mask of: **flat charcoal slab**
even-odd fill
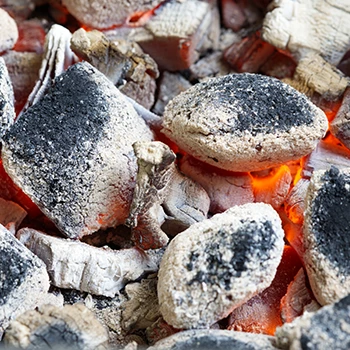
[[[160,310],[166,322],[176,328],[207,328],[217,321],[229,315],[233,309],[240,305],[270,285],[274,277],[282,255],[284,234],[279,217],[275,210],[269,205],[261,203],[253,203],[234,207],[221,214],[216,215],[210,219],[194,224],[188,229],[175,237],[168,246],[161,262],[159,273],[158,294],[160,305]]]
[[[39,304],[41,299],[43,299],[47,296],[47,292],[49,288],[49,278],[44,263],[36,256],[32,253],[7,230],[0,224],[0,337],[2,332],[10,320],[15,318],[21,313],[27,310],[35,308]]]
[[[223,330],[190,330],[177,333],[158,342],[153,346],[147,349],[150,350],[185,350],[189,349],[194,350],[194,349],[207,350],[220,350],[224,349],[229,350],[271,350],[276,349],[272,344],[273,337],[260,334],[247,333]]]
[[[346,350],[350,349],[350,339],[349,335],[350,331],[350,294],[336,303],[323,307],[315,313],[306,313],[302,316],[296,319],[291,323],[286,323],[281,327],[276,329],[276,346],[281,349],[325,350],[329,349]]]
[[[316,147],[317,141],[323,137],[327,129],[328,123],[325,114],[308,100],[305,96],[289,86],[274,78],[253,74],[234,74],[211,79],[206,82],[197,84],[174,98],[167,106],[165,110],[162,131],[181,148],[194,157],[217,167],[232,171],[249,171],[258,170],[278,165],[290,160],[297,159],[309,153]]]
[[[15,117],[14,102],[14,94],[12,85],[4,59],[0,56],[0,141],[3,136],[5,132],[10,126],[14,121]]]
[[[330,169],[317,171],[312,175],[306,198],[305,222],[303,231],[304,235],[304,245],[305,249],[304,260],[311,286],[316,298],[321,305],[330,304],[349,294],[350,294],[350,215],[350,168],[340,170],[334,166]]]
[[[143,252],[142,250],[135,248],[116,250],[94,247],[81,242],[58,238],[47,235],[33,229],[25,228],[18,231],[17,235],[19,239],[25,246],[42,259],[45,263],[49,272],[52,284],[58,287],[63,288],[75,289],[97,295],[103,295],[108,297],[112,297],[129,282],[137,279],[146,272],[153,272],[157,271],[162,254],[160,250]]]
[[[143,140],[148,141],[152,139],[152,135],[145,123],[114,85],[101,73],[87,63],[77,63],[56,79],[54,85],[47,95],[21,115],[5,137],[2,155],[5,169],[15,182],[57,226],[67,237],[75,238],[92,233],[101,228],[113,227],[127,218],[131,201],[137,168],[132,146],[135,141]]]

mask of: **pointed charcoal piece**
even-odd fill
[[[336,303],[323,307],[314,313],[306,313],[302,316],[296,319],[291,323],[287,323],[276,330],[276,346],[280,349],[294,349],[317,350],[333,349],[342,350],[348,350],[350,347],[350,339],[349,335],[350,323],[350,295],[348,295]]]
[[[36,307],[42,299],[46,297],[49,286],[49,278],[44,263],[36,256],[32,253],[7,230],[0,224],[0,338],[2,332],[7,326],[9,321],[13,319],[23,312]]]
[[[274,277],[283,252],[283,238],[284,234],[278,214],[269,205],[261,203],[253,203],[234,207],[222,214],[218,214],[210,219],[194,224],[190,228],[176,236],[170,243],[163,257],[159,271],[158,294],[160,305],[160,310],[166,322],[176,328],[206,328],[230,314],[232,310],[269,286]]]
[[[350,206],[350,168],[340,170],[333,166],[330,170],[316,171],[311,178],[307,194],[306,201],[305,219],[303,232],[305,249],[304,260],[311,287],[314,293],[316,298],[321,305],[329,304],[336,301],[350,293],[350,238],[349,234],[350,226],[350,218],[349,214]]]
[[[311,152],[327,130],[328,123],[325,114],[304,96],[289,86],[274,78],[253,74],[234,74],[211,79],[206,82],[197,84],[176,97],[167,105],[164,115],[163,132],[181,148],[194,157],[207,163],[226,170],[243,172],[263,169],[281,164],[285,162],[299,158]]]
[[[133,142],[141,140],[151,140],[152,134],[143,120],[119,91],[104,75],[87,63],[78,63],[57,78],[49,93],[36,104],[23,113],[7,134],[2,153],[5,168],[14,181],[40,208],[68,238],[75,238],[90,234],[101,228],[112,227],[123,222],[128,215],[136,173],[136,160],[132,147]]]
[[[98,295],[103,295],[109,297],[113,297],[118,291],[124,287],[127,282],[134,281],[147,272],[153,272],[157,270],[162,254],[161,250],[144,252],[136,248],[114,250],[107,248],[97,248],[78,241],[74,241],[50,236],[30,228],[25,228],[18,231],[17,235],[19,239],[24,245],[45,262],[50,275],[52,284],[60,288],[66,288],[75,289]]]
[[[272,345],[273,337],[272,337],[261,334],[248,333],[223,330],[193,330],[180,332],[159,341],[153,346],[147,349],[150,350],[185,350],[190,349],[213,350],[220,350],[224,349],[229,350],[270,350],[277,349]]]
[[[14,101],[14,94],[11,82],[6,65],[4,59],[0,56],[0,141],[6,131],[13,123],[15,118]]]
[[[62,308],[49,305],[40,306],[37,310],[28,311],[20,316],[14,321],[12,321],[5,334],[4,341],[7,345],[23,349],[71,349],[102,350],[107,349],[108,336],[106,331],[90,311],[82,304],[77,304],[73,305],[66,305]]]

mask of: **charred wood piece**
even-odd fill
[[[27,215],[27,212],[21,207],[17,204],[11,201],[3,200],[5,199],[0,198],[0,223],[4,226],[8,226],[6,225],[13,224],[15,229],[16,231],[23,220]]]
[[[164,114],[163,127],[162,131],[182,149],[194,157],[206,163],[226,170],[244,172],[264,169],[297,159],[311,152],[327,130],[328,122],[325,114],[304,96],[289,86],[276,79],[259,75],[246,73],[244,74],[234,74],[211,79],[206,82],[197,84],[174,98],[167,106]]]
[[[142,49],[135,43],[127,42],[123,40],[115,41],[110,41],[103,33],[96,30],[87,32],[82,28],[73,34],[71,41],[71,49],[80,57],[87,61],[103,73],[128,96],[132,98],[148,109],[154,104],[154,95],[156,88],[155,80],[159,74],[157,66],[153,59],[148,55],[143,53]]]
[[[224,349],[231,350],[243,350],[247,349],[252,350],[259,350],[263,349],[268,350],[272,350],[277,349],[272,345],[274,338],[266,335],[223,330],[193,330],[180,332],[175,334],[156,343],[155,345],[150,347],[149,350],[168,350],[175,349],[182,350],[189,349],[218,350]]]
[[[26,311],[34,308],[39,305],[46,296],[49,288],[49,278],[44,263],[15,238],[10,232],[0,225],[0,322],[0,334],[8,325],[9,321]]]
[[[147,340],[150,345],[153,345],[159,341],[181,331],[180,329],[177,329],[168,324],[163,318],[164,317],[159,317],[152,325],[147,328],[145,332]]]
[[[34,311],[28,311],[20,316],[14,321],[12,321],[5,334],[4,342],[8,345],[23,349],[30,349],[35,348],[42,349],[57,348],[61,349],[68,348],[92,350],[104,350],[108,348],[107,344],[108,338],[106,331],[89,310],[83,304],[77,304],[73,305],[67,305],[62,308],[55,307],[51,305],[46,305],[41,307]]]
[[[13,123],[15,118],[14,101],[14,94],[12,85],[6,65],[4,59],[0,56],[0,141],[5,133]]]
[[[0,30],[1,34],[0,41],[0,53],[7,51],[13,48],[18,38],[18,30],[17,25],[15,21],[6,11],[1,8],[0,9]]]
[[[187,228],[192,224],[205,219],[209,208],[209,199],[206,193],[201,187],[179,173],[174,163],[175,159],[175,155],[168,146],[160,142],[138,142],[133,145],[136,156],[138,160],[138,171],[134,193],[129,216],[126,224],[133,228],[133,240],[144,249],[159,248],[167,244],[169,239],[165,233],[161,228],[162,223],[167,219],[173,223],[176,222],[181,231]]]
[[[350,269],[349,265],[350,253],[350,239],[348,233],[350,229],[349,211],[350,205],[350,175],[349,168],[341,170],[333,166],[331,169],[324,171],[317,171],[312,175],[307,195],[304,227],[303,231],[305,252],[304,259],[306,269],[310,282],[311,287],[316,298],[321,305],[329,304],[336,301],[350,293]]]
[[[137,168],[132,144],[138,140],[152,140],[152,133],[121,93],[104,75],[85,62],[74,65],[56,79],[50,92],[22,115],[7,134],[2,153],[4,166],[16,184],[18,184],[67,237],[75,238],[90,234],[102,228],[112,227],[123,223],[128,216]]]
[[[17,21],[23,20],[29,17],[33,11],[35,7],[35,3],[38,1],[32,0],[0,0],[0,8],[4,10],[9,13],[11,17],[15,19]]]
[[[350,311],[350,295],[348,295],[334,304],[325,306],[316,312],[312,313],[306,313],[302,316],[296,319],[291,323],[287,323],[276,331],[276,346],[280,349],[334,349],[345,350],[350,347],[349,329],[350,325],[349,315]]]
[[[221,214],[216,215],[210,219],[194,224],[190,228],[176,236],[170,243],[167,248],[160,265],[158,285],[158,294],[161,312],[166,322],[177,328],[206,328],[230,314],[232,310],[269,286],[274,277],[283,252],[283,238],[284,234],[278,214],[268,205],[261,203],[253,203],[234,207]]]
[[[64,239],[53,237],[32,229],[25,228],[18,231],[17,235],[20,241],[44,261],[49,272],[52,284],[61,288],[66,288],[75,289],[88,292],[97,295],[103,295],[109,297],[113,297],[118,291],[124,287],[127,282],[134,281],[146,272],[153,272],[157,270],[161,252],[157,251],[152,251],[145,253],[137,248],[133,248],[114,251],[108,248],[98,248],[76,241],[68,241]]]

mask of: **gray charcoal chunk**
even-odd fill
[[[57,226],[69,238],[77,238],[124,222],[127,217],[132,196],[137,167],[132,145],[135,141],[152,139],[152,133],[131,105],[111,82],[101,73],[87,63],[79,63],[70,67],[67,71],[57,78],[47,95],[21,115],[6,135],[2,154],[5,169],[15,182]]]
[[[349,263],[350,257],[350,238],[349,234],[350,228],[350,168],[340,170],[333,166],[328,170],[322,170],[314,172],[307,192],[304,231],[304,240],[305,252],[304,259],[307,272],[313,292],[320,304],[325,305],[336,301],[350,293],[350,267]]]
[[[276,349],[272,344],[273,337],[260,334],[247,333],[223,330],[190,330],[177,333],[158,342],[153,346],[147,349],[150,350],[185,350],[189,349],[212,350],[220,350],[224,349],[229,350],[263,350]]]
[[[0,224],[0,318],[0,333],[7,325],[9,320],[13,319],[20,313],[37,306],[41,299],[46,296],[49,286],[49,278],[44,263],[37,257],[33,254],[7,230]]]
[[[306,313],[301,317],[296,319],[291,323],[287,323],[276,330],[276,346],[282,349],[305,350],[327,350],[331,349],[344,350],[348,350],[350,346],[350,294],[334,304],[323,307],[315,313]]]
[[[161,312],[166,322],[176,328],[208,328],[217,321],[229,315],[232,310],[269,286],[274,278],[283,250],[283,238],[284,234],[278,214],[271,206],[263,203],[252,203],[232,208],[207,220],[194,224],[190,228],[176,236],[169,244],[162,259],[159,272],[158,293]]]
[[[14,102],[14,94],[11,82],[6,65],[4,59],[0,56],[0,141],[6,131],[14,121],[15,117]]]
[[[165,111],[162,131],[180,147],[194,157],[214,166],[231,171],[249,171],[258,170],[278,165],[290,160],[297,159],[311,152],[327,130],[328,123],[325,114],[308,100],[305,95],[301,94],[289,86],[274,78],[253,74],[235,74],[214,78],[202,83],[197,84],[175,97],[167,106]]]

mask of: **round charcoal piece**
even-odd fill
[[[252,203],[232,208],[207,220],[194,224],[188,229],[175,237],[168,246],[161,262],[159,273],[158,294],[161,312],[166,322],[179,329],[207,328],[217,321],[229,315],[232,310],[269,286],[274,278],[282,253],[284,244],[283,239],[284,234],[279,217],[275,210],[269,205],[261,203]]]
[[[219,168],[234,171],[252,171],[278,165],[290,160],[299,158],[311,152],[327,130],[328,122],[325,114],[308,100],[305,96],[286,84],[274,78],[253,74],[234,74],[211,79],[205,82],[197,84],[174,98],[167,106],[164,114],[163,127],[163,132],[181,148],[194,157]]]
[[[340,170],[333,167],[329,170],[315,172],[312,176],[307,195],[304,230],[305,260],[307,271],[313,291],[317,299],[322,305],[331,303],[350,293],[350,237],[349,233],[350,229],[350,169]]]

